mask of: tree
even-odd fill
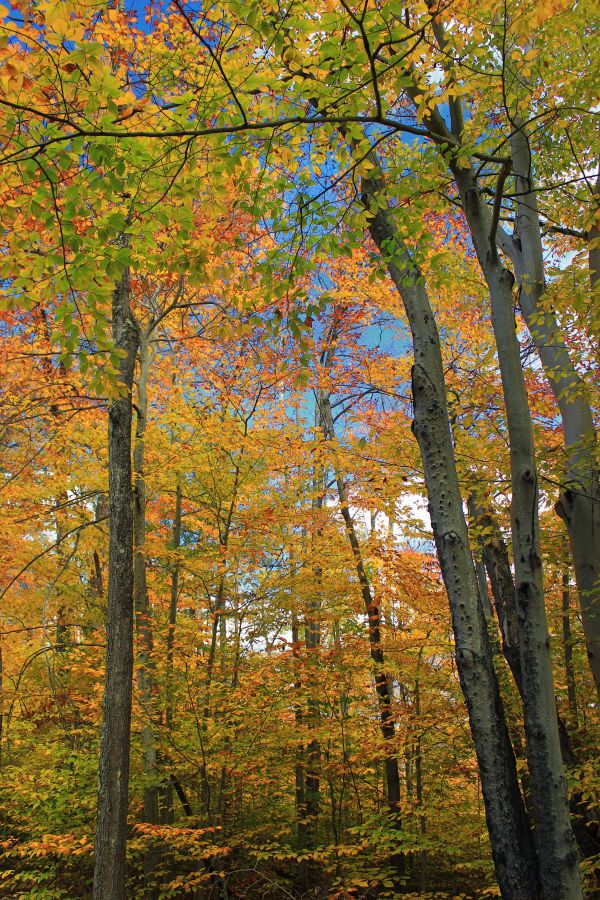
[[[476,881],[451,864],[436,792],[449,790],[431,729],[444,730],[442,747],[456,747],[453,775],[466,800],[454,810],[465,834],[479,822],[465,718],[472,733],[498,881],[504,896],[578,897],[580,890],[570,818],[583,853],[594,855],[593,721],[577,620],[568,615],[566,565],[577,579],[589,660],[594,674],[597,481],[594,288],[596,163],[591,153],[593,86],[584,69],[592,60],[583,11],[510,4],[500,17],[492,7],[327,3],[275,9],[260,2],[148,10],[147,22],[121,9],[97,11],[38,2],[3,16],[6,41],[0,48],[1,167],[5,218],[0,269],[6,314],[1,339],[9,350],[4,427],[5,509],[2,760],[9,772],[22,773],[39,724],[52,737],[58,767],[83,766],[87,809],[97,706],[79,693],[96,690],[106,567],[104,517],[110,516],[108,645],[95,892],[214,891],[226,896],[230,876],[251,892],[240,873],[258,862],[280,887],[291,870],[310,883],[387,891],[390,859],[410,886],[442,887],[450,872],[467,892]],[[27,890],[40,885],[60,855],[66,860],[55,889],[89,894],[89,870],[74,871],[76,840],[89,840],[82,819],[66,832],[63,775],[53,785],[42,759],[13,806],[21,837],[6,850]],[[567,525],[572,551],[567,561],[550,513],[553,503]],[[105,506],[104,468],[72,464],[78,450],[108,466],[110,509]],[[44,805],[57,833],[47,842],[29,795]],[[466,522],[466,499],[485,506],[484,527]],[[441,578],[450,602],[454,651],[439,603]],[[486,843],[473,849],[462,851],[486,878]],[[132,540],[138,640],[132,649]],[[127,828],[130,717],[133,728],[130,823]],[[549,655],[549,635],[564,635],[566,652]],[[516,684],[511,685],[497,652],[501,641]],[[565,21],[572,25],[574,53],[560,35]],[[109,443],[97,426],[110,406]],[[456,692],[454,661],[467,706],[465,715]],[[32,641],[14,655],[20,628]],[[573,783],[569,813],[563,761]],[[497,608],[501,635],[492,620],[489,596]],[[417,510],[426,495],[431,518]]]
[[[98,798],[95,850],[94,897],[121,897],[125,889],[125,857],[127,821],[133,654],[133,495],[131,461],[132,396],[134,369],[138,343],[138,325],[133,321],[130,300],[130,275],[126,270],[115,288],[113,303],[113,327],[115,348],[123,353],[119,372],[119,387],[125,396],[118,396],[112,401],[109,412],[108,458],[110,511],[109,516],[109,561],[108,584],[106,682],[103,703],[103,722],[99,761]]]

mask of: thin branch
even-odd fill
[[[497,253],[496,236],[501,212],[501,208],[504,185],[511,168],[511,161],[507,160],[503,164],[499,172],[494,199],[489,236],[490,251],[493,261],[498,259]]]
[[[91,525],[96,525],[109,518],[107,515],[95,519],[91,521],[85,522],[69,530],[54,543],[33,557],[27,563],[16,575],[12,577],[8,584],[0,594],[0,601],[20,577],[36,562],[48,553],[55,549],[67,538],[73,534],[78,532],[82,529]]]

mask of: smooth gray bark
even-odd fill
[[[457,668],[466,702],[479,767],[494,862],[502,896],[511,900],[530,900],[539,894],[537,859],[517,776],[515,760],[505,720],[470,549],[450,430],[442,358],[438,331],[421,274],[399,235],[390,210],[378,208],[384,191],[380,179],[371,178],[363,183],[363,203],[373,214],[369,231],[387,264],[389,273],[403,300],[412,334],[414,359],[412,374],[414,413],[413,427],[422,458],[435,543],[450,604],[455,639]]]
[[[110,523],[106,668],[98,778],[98,802],[96,823],[93,900],[123,900],[125,892],[129,758],[133,668],[133,501],[131,461],[132,385],[138,341],[138,329],[131,312],[129,271],[125,270],[113,293],[112,308],[112,330],[115,347],[123,352],[119,368],[120,396],[110,403],[108,428]]]
[[[520,307],[535,344],[547,379],[556,400],[562,418],[566,461],[562,492],[556,509],[565,522],[569,534],[575,575],[579,593],[588,658],[598,694],[600,699],[600,475],[597,459],[597,438],[587,390],[572,361],[553,312],[540,303],[545,291],[543,249],[531,152],[525,127],[521,125],[514,132],[511,139],[512,163],[518,200],[516,225],[512,236],[504,235],[499,242],[512,261],[515,275],[520,287]],[[591,279],[594,283],[596,262],[593,248],[590,252]]]
[[[600,699],[600,471],[597,456],[598,447],[592,412],[585,385],[572,361],[553,311],[539,303],[545,291],[543,247],[534,177],[534,168],[526,126],[517,119],[511,121],[510,147],[512,155],[501,164],[492,213],[479,196],[476,176],[470,164],[463,159],[459,165],[455,154],[463,139],[464,119],[460,98],[449,100],[450,129],[438,108],[432,105],[424,114],[424,123],[454,177],[480,262],[491,292],[503,266],[493,266],[497,273],[490,281],[485,258],[495,259],[497,246],[510,259],[519,288],[520,306],[562,418],[566,462],[561,495],[555,509],[567,524],[582,612],[587,652],[597,691]],[[513,232],[510,236],[499,224],[504,183],[511,173],[514,177],[517,215]],[[432,7],[432,30],[441,51],[445,49],[444,28]],[[593,228],[590,243],[590,279],[594,290],[597,277],[598,257],[594,254]],[[470,197],[472,209],[478,209],[478,227],[473,231],[468,205]],[[406,94],[417,104],[418,87],[409,87]]]
[[[493,603],[502,639],[502,652],[510,669],[520,694],[522,693],[521,666],[519,647],[519,627],[516,603],[516,592],[510,564],[508,549],[496,520],[472,493],[468,502],[469,513],[475,525],[484,531],[481,542],[484,566],[490,581]]]
[[[569,813],[567,788],[562,762],[554,691],[550,645],[545,608],[538,517],[538,484],[532,426],[512,303],[513,276],[501,263],[496,249],[493,219],[486,204],[482,203],[472,171],[451,163],[453,171],[480,265],[490,292],[493,328],[498,354],[510,448],[511,482],[511,523],[523,706],[532,804],[535,820],[535,838],[540,866],[540,877],[545,899],[582,897],[577,854]]]
[[[502,636],[502,649],[521,697],[523,696],[523,685],[521,675],[521,663],[518,642],[518,616],[516,602],[516,592],[510,564],[508,549],[494,516],[487,510],[472,495],[469,501],[470,514],[479,526],[485,530],[485,536],[482,540],[485,565],[489,576],[496,613]],[[573,790],[568,798],[573,830],[581,857],[585,859],[596,856],[600,849],[598,838],[598,812],[583,796],[581,791]],[[557,710],[561,754],[564,766],[568,769],[577,765],[578,761],[566,723],[562,719]]]
[[[597,218],[587,234],[588,248],[588,255],[590,282],[590,286],[592,290],[592,303],[597,300],[598,287],[600,284],[600,225]],[[596,204],[600,203],[600,168],[594,186],[593,196]],[[598,339],[598,334],[594,336]]]

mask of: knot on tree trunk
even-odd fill
[[[526,467],[521,470],[520,476],[523,481],[528,484],[535,484],[535,473],[530,467]]]
[[[477,216],[479,211],[479,193],[475,188],[471,188],[466,191],[465,198],[465,203],[468,213],[472,216]]]
[[[555,513],[567,524],[569,524],[570,520],[573,502],[573,497],[571,489],[565,489],[560,495],[554,506]]]
[[[457,661],[463,669],[466,668],[472,668],[475,658],[475,654],[468,648],[463,647],[461,648],[457,648],[456,655]]]

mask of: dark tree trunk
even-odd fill
[[[161,763],[157,742],[158,713],[157,702],[158,690],[156,678],[152,616],[147,586],[145,545],[146,521],[145,440],[147,426],[148,398],[147,389],[151,363],[151,350],[148,332],[141,331],[139,337],[139,371],[137,383],[136,426],[133,456],[134,506],[134,603],[137,644],[136,651],[137,683],[142,710],[141,743],[145,781],[143,792],[143,821],[152,824],[158,824],[160,791],[159,774]],[[149,840],[144,853],[144,876],[146,884],[145,893],[146,900],[156,900],[159,890],[156,881],[156,873],[162,854],[158,842]]]
[[[518,649],[518,620],[515,589],[507,547],[495,518],[472,496],[469,501],[470,514],[485,531],[483,542],[484,559],[490,581],[495,608],[502,637],[502,650],[520,695],[523,691],[520,655]],[[588,858],[600,853],[600,836],[598,826],[598,811],[583,799],[582,792],[576,790],[569,795],[569,806],[573,831],[581,857]],[[557,711],[560,748],[564,768],[571,768],[577,765],[577,759],[567,726]],[[568,605],[568,582],[567,578],[567,609]],[[563,590],[563,605],[565,595]]]
[[[392,706],[392,695],[390,681],[385,670],[385,660],[381,637],[381,616],[379,607],[374,599],[364,563],[360,545],[349,507],[347,489],[343,476],[336,465],[335,475],[341,511],[350,547],[354,558],[355,566],[367,617],[370,654],[374,664],[374,677],[379,709],[380,730],[387,749],[384,762],[386,781],[387,800],[393,825],[401,830],[400,806],[401,802],[401,785],[398,762],[397,751],[395,744],[396,732]],[[329,397],[323,392],[319,392],[319,398],[324,432],[327,439],[335,440],[334,423]],[[400,854],[394,854],[392,862],[399,878],[405,875],[404,857]]]
[[[304,722],[309,733],[306,749],[302,748],[303,798],[303,806],[298,823],[298,849],[306,851],[314,850],[320,809],[320,784],[321,750],[320,743],[315,733],[319,726],[321,714],[319,698],[319,649],[321,640],[320,613],[321,604],[320,587],[322,579],[322,569],[318,563],[314,569],[314,581],[317,586],[316,595],[308,601],[304,624],[304,640],[306,651],[306,664],[305,669],[308,692]],[[314,861],[306,857],[298,862],[298,882],[301,889],[307,893],[314,885],[318,875]],[[312,504],[313,509],[318,516],[323,505],[323,472],[319,466],[315,466],[313,489],[315,493]],[[317,546],[313,548],[313,558],[319,561],[321,552],[320,539],[322,535],[321,527],[317,524],[316,532]],[[317,412],[317,426],[320,417]]]
[[[177,621],[177,609],[179,589],[179,563],[176,559],[171,568],[171,583],[168,627],[166,645],[165,706],[165,725],[168,733],[172,731],[174,722],[174,664],[175,632]],[[161,824],[172,824],[174,820],[173,797],[173,785],[175,776],[171,775],[168,781],[164,782],[161,788],[159,808],[159,815]],[[175,508],[173,530],[173,549],[177,552],[181,544],[182,516],[182,497],[181,486],[177,483],[176,488]]]
[[[575,675],[573,663],[573,650],[570,613],[570,603],[569,574],[566,562],[562,578],[562,618],[563,650],[569,712],[572,725],[576,728],[578,723],[578,714]]]
[[[112,401],[109,410],[108,448],[109,452],[109,473],[110,523],[106,668],[98,779],[98,802],[95,841],[93,900],[123,900],[125,893],[126,845],[133,658],[133,501],[131,460],[132,388],[138,340],[138,329],[130,309],[130,276],[126,269],[113,293],[112,312],[112,328],[115,347],[123,353],[119,368],[120,396]]]
[[[414,363],[412,373],[414,416],[413,429],[418,442],[424,469],[430,513],[438,557],[450,603],[456,647],[456,661],[477,755],[494,862],[502,896],[511,900],[531,900],[540,894],[537,858],[518,780],[515,760],[507,728],[469,544],[451,437],[439,335],[422,276],[398,233],[390,209],[381,209],[383,183],[375,177],[363,182],[363,203],[372,213],[370,234],[386,262],[389,273],[403,300],[413,339]]]
[[[534,833],[540,866],[540,875],[544,897],[568,900],[582,896],[575,842],[570,822],[567,787],[562,761],[555,700],[549,637],[545,609],[538,515],[538,483],[532,425],[512,303],[513,276],[501,263],[496,248],[492,215],[480,196],[471,170],[452,163],[452,168],[481,269],[490,292],[492,321],[499,362],[510,449],[511,483],[511,527],[523,705],[528,767],[531,779],[531,798],[535,821]]]

